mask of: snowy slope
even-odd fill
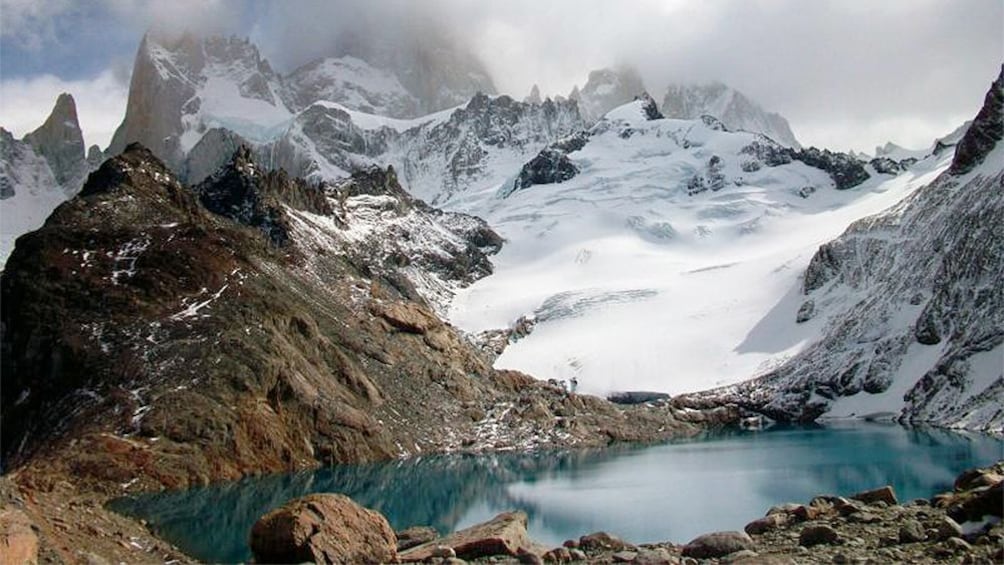
[[[293,71],[286,79],[300,109],[318,101],[336,102],[347,108],[367,113],[397,118],[413,117],[419,114],[420,102],[399,81],[392,73],[374,68],[360,58],[348,57],[324,58],[307,64]]]
[[[508,242],[495,260],[496,273],[460,293],[451,311],[452,322],[472,333],[511,326],[523,315],[537,319],[533,333],[507,347],[495,366],[524,370],[540,378],[577,378],[583,391],[597,393],[629,389],[648,389],[679,393],[742,380],[775,366],[820,336],[820,323],[793,324],[799,304],[798,279],[818,245],[839,234],[851,221],[895,204],[946,166],[948,159],[927,161],[890,181],[877,176],[850,190],[837,191],[827,173],[797,161],[774,166],[761,162],[750,148],[767,143],[761,135],[723,131],[714,121],[646,120],[641,100],[612,111],[590,131],[589,141],[579,150],[566,154],[579,173],[561,184],[538,184],[468,209],[484,217]]]
[[[854,223],[838,238],[821,246],[808,266],[798,300],[804,301],[801,308],[825,328],[821,339],[787,363],[751,382],[695,395],[695,399],[738,402],[779,419],[808,421],[821,415],[892,418],[907,421],[1001,432],[1004,428],[1004,234],[1000,220],[1004,214],[1004,70],[987,95],[984,107],[957,144],[949,169],[889,210]]]
[[[59,204],[66,200],[67,195],[57,182],[52,170],[44,158],[36,153],[29,143],[14,139],[8,130],[0,128],[0,267],[12,252],[17,237],[42,226],[49,215]]]

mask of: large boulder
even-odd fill
[[[718,558],[738,551],[754,549],[754,542],[747,533],[732,531],[718,532],[702,535],[692,540],[684,546],[682,552],[683,556],[701,559]]]
[[[376,563],[391,562],[397,559],[397,539],[386,518],[379,513],[362,507],[343,495],[333,494],[314,494],[291,501],[261,517],[251,529],[250,546],[256,562],[263,563]]]
[[[454,533],[442,538],[418,546],[401,553],[398,557],[405,562],[421,562],[436,556],[442,547],[452,548],[458,558],[468,560],[497,555],[516,556],[521,548],[531,548],[532,544],[527,532],[527,516],[523,511],[501,513],[491,520]]]

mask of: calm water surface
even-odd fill
[[[153,530],[201,561],[234,562],[251,559],[246,540],[251,527],[259,516],[290,499],[314,492],[339,492],[383,513],[396,530],[414,525],[432,525],[444,533],[483,521],[502,511],[520,509],[529,513],[531,536],[549,546],[597,530],[607,530],[635,543],[666,541],[685,542],[702,532],[739,529],[773,505],[788,501],[804,502],[822,492],[843,495],[891,483],[903,501],[950,489],[957,472],[1004,458],[1004,440],[981,435],[864,423],[725,434],[647,447],[619,447],[588,451],[468,456],[435,456],[381,464],[344,466],[310,472],[254,478],[223,485],[116,500],[110,505],[114,510],[147,520]]]

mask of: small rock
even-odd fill
[[[910,505],[915,506],[925,507],[930,506],[930,502],[926,499],[922,498],[911,500]]]
[[[570,549],[579,547],[579,540],[569,539],[563,542],[563,546]]]
[[[922,525],[915,520],[907,520],[899,527],[898,539],[901,544],[921,542],[926,540],[927,536]]]
[[[963,531],[959,523],[958,523],[950,517],[944,516],[937,521],[935,526],[936,536],[939,540],[945,540],[953,537],[960,538],[963,536]]]
[[[569,553],[573,561],[584,561],[587,557],[585,553],[581,550],[577,548],[570,548]]]
[[[782,513],[776,513],[758,519],[751,522],[744,527],[744,531],[750,535],[759,535],[778,528],[784,525],[787,521],[787,515]]]
[[[852,514],[847,517],[848,522],[854,523],[869,524],[880,522],[882,519],[875,514],[863,511],[861,512],[857,512]]]
[[[682,556],[702,559],[722,557],[731,553],[747,549],[753,549],[754,545],[751,537],[743,532],[729,531],[725,532],[718,532],[702,535],[692,540],[682,548]]]
[[[821,544],[834,544],[839,540],[839,536],[838,532],[828,525],[822,524],[809,525],[803,528],[799,536],[799,546],[808,547]]]
[[[515,556],[520,548],[532,545],[526,529],[528,516],[522,511],[502,513],[490,520],[453,533],[436,541],[417,546],[401,553],[399,558],[403,561],[423,561],[429,558],[433,549],[433,544],[451,547],[458,557],[468,560],[497,555]]]
[[[664,548],[646,549],[643,548],[638,550],[638,554],[634,562],[637,565],[676,565],[678,562],[669,551]]]
[[[972,547],[969,543],[962,539],[958,537],[951,537],[944,541],[945,546],[952,550],[957,552],[962,551],[971,551]]]
[[[771,507],[766,514],[768,516],[776,514],[788,514],[801,505],[794,503],[787,503],[780,505]]]
[[[456,553],[454,549],[450,547],[441,545],[437,545],[431,549],[430,553],[430,557],[435,558],[445,559],[456,558]]]
[[[817,507],[801,505],[799,505],[789,514],[794,517],[797,522],[802,522],[814,520],[819,517],[820,511]]]
[[[606,532],[597,532],[580,537],[579,542],[579,547],[587,551],[606,550],[620,551],[625,549],[629,546],[623,540]]]
[[[571,553],[567,547],[558,547],[547,552],[542,556],[544,561],[548,563],[567,563],[572,561]]]
[[[721,558],[719,563],[732,565],[746,563],[753,559],[758,558],[759,554],[754,551],[746,549],[731,553]]]
[[[524,547],[520,547],[516,552],[516,556],[519,562],[524,565],[543,565],[544,562],[541,556]]]
[[[637,552],[624,550],[626,551],[620,551],[613,554],[612,558],[614,562],[623,563],[627,563],[634,562],[638,556]]]
[[[435,540],[438,536],[437,531],[431,527],[417,526],[396,532],[398,552]]]
[[[892,487],[888,485],[877,489],[865,491],[852,495],[852,499],[873,505],[878,502],[883,502],[888,505],[897,505],[898,501]]]

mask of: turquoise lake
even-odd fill
[[[1004,458],[1004,441],[998,438],[926,428],[906,428],[895,425],[842,423],[812,428],[775,428],[767,431],[723,433],[685,441],[648,446],[618,446],[597,450],[509,454],[432,456],[378,464],[342,466],[310,472],[252,478],[238,482],[117,500],[109,505],[118,512],[147,520],[152,530],[201,561],[236,562],[251,559],[246,540],[252,525],[261,515],[292,498],[315,492],[339,492],[383,513],[395,529],[428,524],[445,533],[483,521],[505,510],[522,509],[530,516],[531,537],[550,546],[601,529],[635,543],[671,540],[681,544],[701,533],[742,528],[746,523],[764,514],[768,507],[788,501],[805,503],[818,493],[845,495],[890,483],[902,502],[950,489],[958,472]]]

